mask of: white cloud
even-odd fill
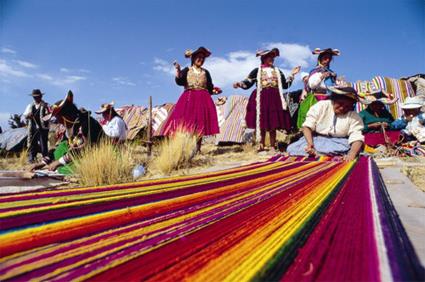
[[[39,73],[35,75],[37,77],[44,80],[49,83],[58,86],[63,86],[73,84],[79,81],[86,80],[87,78],[83,76],[69,75],[68,75],[64,77],[54,77],[51,75],[44,73]]]
[[[8,129],[8,121],[10,117],[11,113],[5,112],[0,112],[0,126],[1,126],[3,131],[6,131],[4,130]]]
[[[225,57],[217,57],[213,56],[207,59],[205,63],[205,68],[209,70],[213,79],[214,84],[220,87],[229,87],[235,82],[240,81],[246,77],[253,69],[259,66],[260,62],[259,58],[255,56],[255,51],[238,50],[240,51],[229,52]],[[281,56],[276,59],[276,65],[280,67],[283,72],[288,75],[293,67],[300,66],[305,69],[313,64],[314,58],[308,45],[292,44],[277,42],[263,43],[263,48],[270,49],[275,47],[279,48]],[[170,75],[175,75],[173,64],[162,59],[156,58],[154,60],[154,70],[161,71]],[[301,77],[299,74],[296,79],[296,83],[300,81]],[[301,75],[305,73],[304,70]]]
[[[302,45],[291,43],[273,42],[265,43],[264,46],[266,49],[277,48],[280,50],[280,56],[283,60],[284,66],[292,68],[296,66],[300,66],[304,68],[308,66],[315,61],[315,58],[311,51],[310,47],[307,45]]]
[[[15,54],[16,54],[16,51],[12,49],[3,47],[1,50],[2,53]]]
[[[112,80],[116,85],[129,86],[136,86],[136,84],[130,81],[128,78],[124,77],[116,77],[112,78]]]
[[[70,75],[72,76],[67,76],[63,78],[57,79],[52,83],[56,85],[61,85],[72,84],[79,81],[86,80],[87,78],[82,76]]]
[[[30,75],[23,71],[19,70],[14,67],[10,65],[4,60],[0,59],[0,76],[9,77],[30,77]]]
[[[91,73],[91,71],[87,69],[79,69],[78,71],[82,73]]]
[[[25,61],[20,60],[16,60],[16,63],[21,66],[27,68],[32,68],[30,69],[38,68],[38,66],[32,63]]]
[[[53,77],[47,74],[36,74],[37,77],[47,81],[53,81]]]
[[[153,69],[159,71],[160,71],[173,75],[175,74],[175,70],[174,66],[170,63],[162,59],[156,58],[154,58],[154,65]]]
[[[64,67],[60,68],[60,72],[65,72],[66,73],[70,71],[68,68],[62,68]]]

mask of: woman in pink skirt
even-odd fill
[[[233,84],[234,88],[248,89],[256,83],[257,89],[252,92],[247,106],[246,123],[248,128],[256,129],[257,142],[260,138],[260,143],[259,152],[265,149],[265,140],[266,132],[269,131],[270,137],[270,146],[275,149],[276,137],[276,129],[283,129],[288,131],[291,127],[291,121],[286,102],[283,96],[283,89],[287,89],[291,84],[295,76],[299,71],[301,67],[295,67],[292,71],[290,76],[286,79],[280,69],[274,66],[274,58],[279,55],[279,51],[276,47],[271,50],[258,51],[256,55],[261,57],[261,62],[260,66],[252,71],[245,80]]]
[[[200,47],[195,51],[188,50],[184,53],[186,58],[191,58],[191,66],[181,70],[179,63],[174,63],[176,70],[176,76],[175,80],[178,85],[184,86],[185,90],[177,102],[170,116],[166,122],[163,135],[169,136],[180,130],[196,134],[199,138],[197,142],[197,150],[200,150],[203,136],[208,135],[213,135],[219,133],[219,129],[216,109],[213,101],[210,95],[222,93],[220,89],[213,86],[212,80],[209,72],[202,67],[206,58],[210,56],[211,52],[204,47]]]

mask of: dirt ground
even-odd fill
[[[193,174],[219,170],[244,165],[255,162],[264,161],[268,159],[276,153],[274,150],[258,153],[254,147],[250,145],[216,146],[213,144],[205,144],[202,148],[202,153],[195,156],[189,167],[175,171],[170,176]],[[425,158],[401,158],[393,159],[387,160],[376,159],[377,163],[386,166],[396,165],[401,167],[400,171],[410,179],[421,191],[425,192]],[[12,156],[0,157],[0,170],[23,170],[28,168],[25,155],[17,156]],[[66,187],[73,187],[78,186],[78,180],[74,177],[67,178],[71,183]],[[153,178],[159,178],[164,176],[148,173],[138,180]],[[139,154],[146,154],[146,150],[139,150]]]

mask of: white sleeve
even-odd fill
[[[108,123],[107,124],[102,126],[103,129],[106,135],[112,138],[118,138],[120,137],[120,133],[119,126],[116,121],[115,118]]]
[[[302,126],[310,128],[313,131],[317,130],[316,129],[316,127],[321,111],[323,111],[322,107],[322,103],[316,103],[309,109],[307,113],[306,118]]]
[[[308,78],[308,87],[309,85],[310,89],[314,89],[312,90],[319,88],[321,85],[323,80],[322,75],[322,73],[318,72],[316,72]]]
[[[362,133],[363,127],[364,129],[364,124],[362,119],[357,113],[353,113],[352,117],[351,115],[351,120],[349,129],[348,134],[348,140],[349,144],[354,143],[352,142],[359,141],[364,142],[364,137]]]
[[[31,112],[32,104],[31,104],[27,105],[27,106],[23,114],[23,115],[26,119],[27,117]]]

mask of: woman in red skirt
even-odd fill
[[[176,76],[175,80],[178,85],[184,86],[185,90],[177,102],[173,110],[164,127],[164,131],[163,135],[169,136],[180,130],[196,134],[199,138],[197,142],[197,151],[201,150],[202,136],[209,135],[213,135],[219,133],[219,129],[216,109],[213,101],[210,95],[222,93],[220,89],[213,86],[212,80],[209,72],[202,67],[206,58],[210,56],[211,52],[204,47],[200,47],[195,51],[188,50],[184,53],[186,58],[191,58],[191,66],[181,70],[179,63],[174,63],[176,70]]]
[[[279,55],[279,51],[276,47],[271,50],[260,51],[255,55],[261,57],[261,64],[259,68],[255,68],[248,76],[245,80],[233,84],[234,88],[248,89],[256,83],[257,89],[252,92],[247,106],[246,121],[248,128],[256,129],[257,142],[261,138],[259,151],[264,150],[266,132],[269,131],[270,137],[270,146],[275,149],[276,137],[276,129],[283,129],[287,131],[291,128],[291,121],[286,102],[283,96],[283,89],[287,89],[291,84],[295,76],[299,71],[301,67],[295,67],[292,71],[290,76],[286,79],[280,69],[274,66],[274,58]]]

